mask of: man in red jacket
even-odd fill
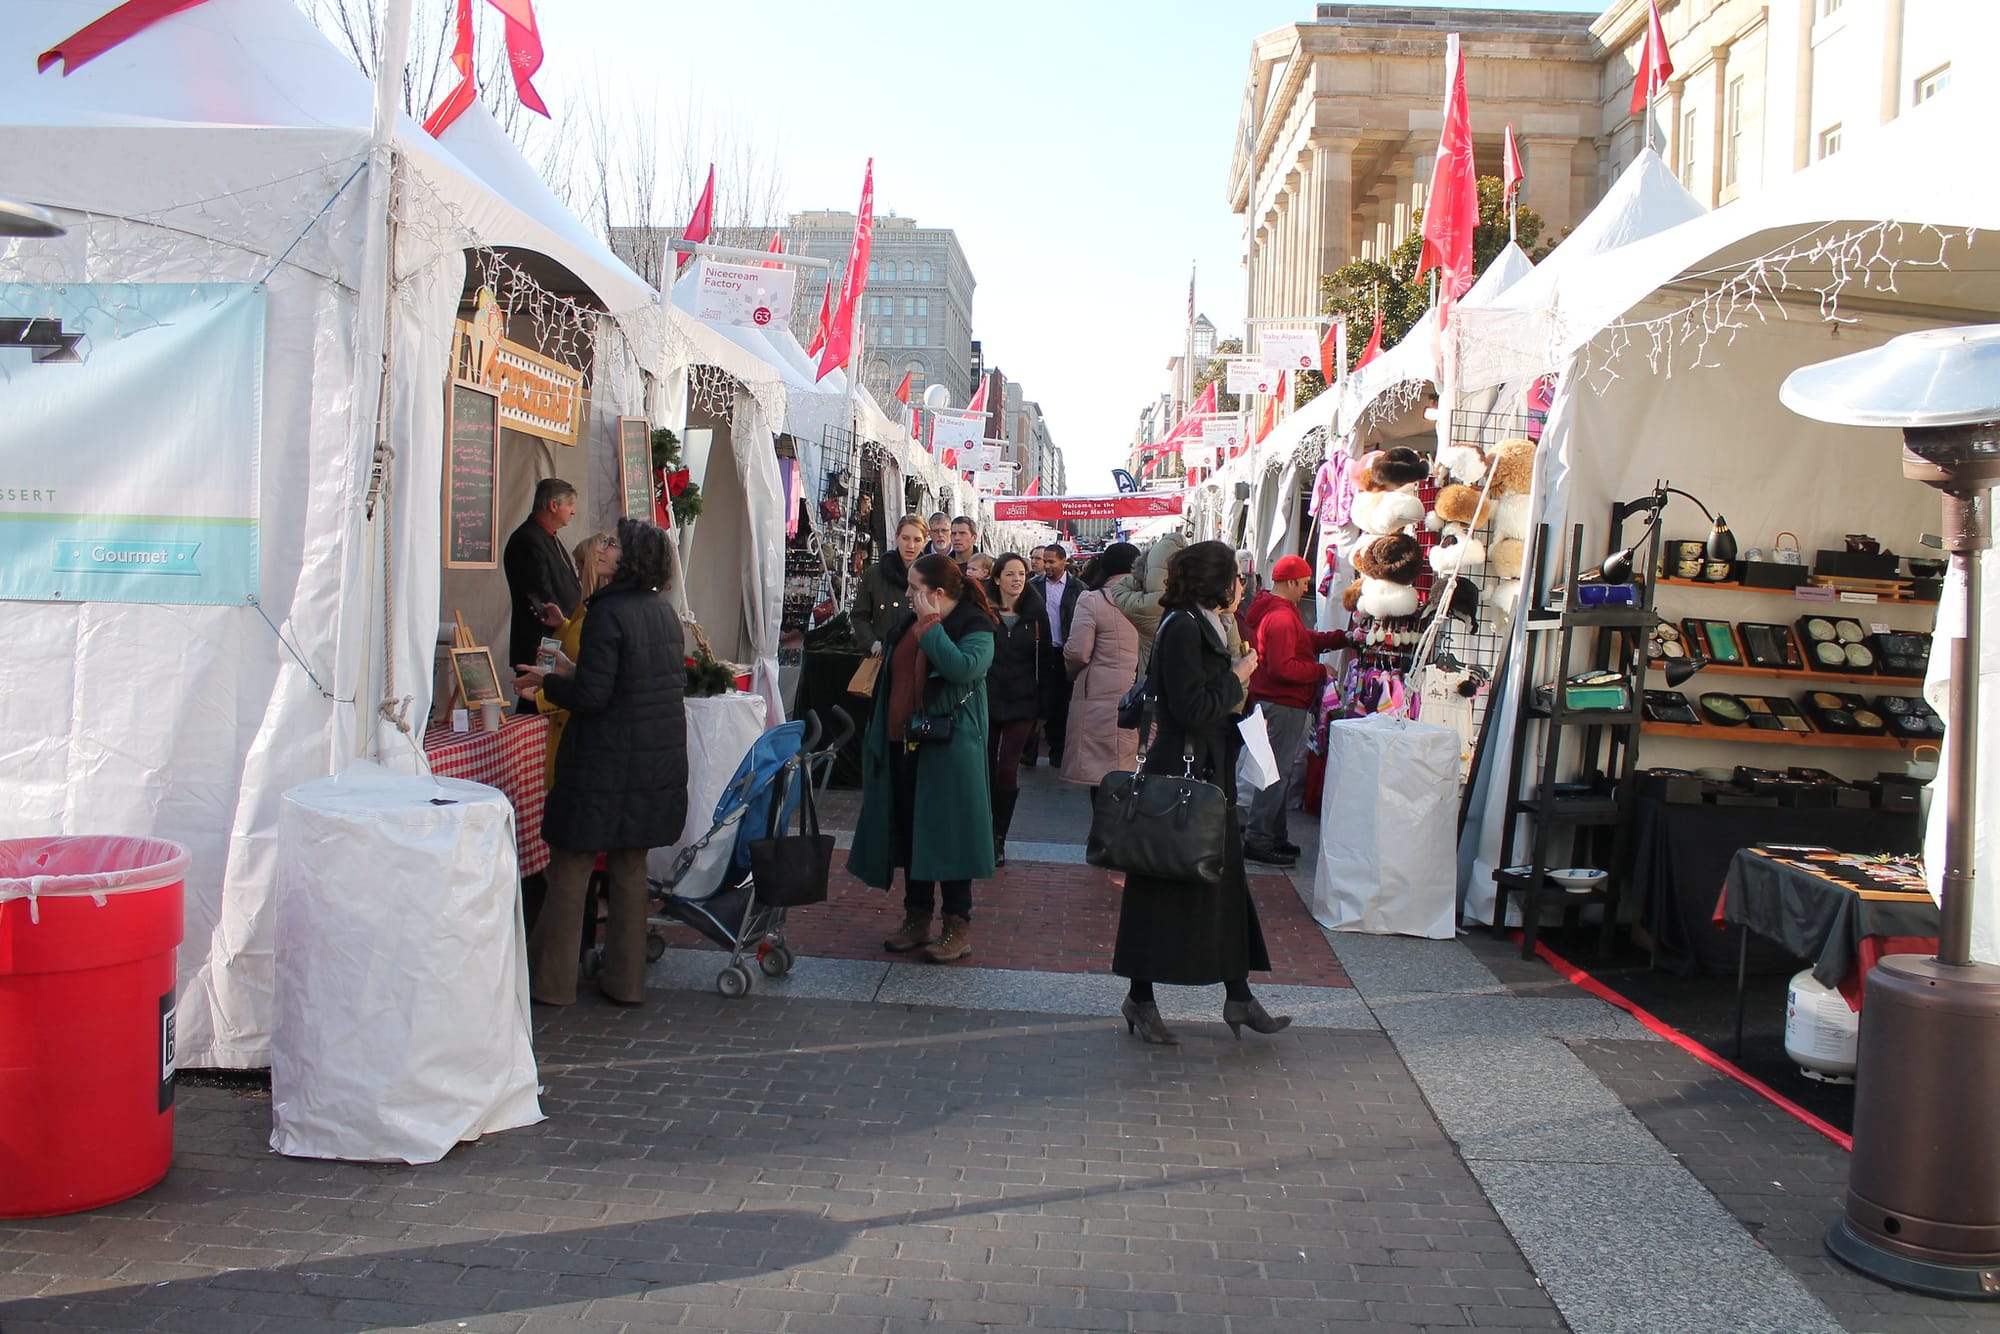
[[[1259,664],[1249,683],[1249,701],[1262,707],[1279,775],[1278,781],[1252,795],[1244,833],[1244,856],[1250,861],[1279,866],[1295,865],[1300,849],[1287,839],[1286,802],[1289,774],[1302,749],[1324,674],[1318,655],[1347,646],[1345,631],[1315,632],[1307,630],[1297,605],[1312,583],[1312,567],[1304,558],[1290,555],[1280,558],[1271,569],[1271,589],[1254,601],[1244,621],[1259,654]]]

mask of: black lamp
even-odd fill
[[[1637,551],[1649,538],[1670,495],[1678,495],[1694,503],[1713,526],[1704,546],[1707,558],[1713,561],[1730,562],[1735,559],[1738,548],[1733,534],[1722,516],[1713,512],[1700,500],[1686,491],[1661,483],[1647,496],[1615,506],[1613,513],[1614,527],[1641,512],[1648,513],[1647,525],[1636,542],[1611,553],[1600,565],[1600,576],[1606,583],[1629,583],[1634,576]]]
[[[1902,428],[1904,475],[1943,491],[1947,550],[1961,586],[1963,634],[1951,641],[1944,853],[1937,955],[1887,955],[1867,976],[1861,1020],[1853,1145],[1844,1217],[1830,1228],[1825,1244],[1836,1257],[1873,1278],[1918,1291],[1960,1299],[2000,1299],[2000,1059],[2000,968],[1971,959],[1982,560],[1992,545],[1990,490],[2000,479],[2000,324],[1938,329],[1896,337],[1879,348],[1800,369],[1780,387],[1780,401],[1799,414],[1837,424]]]
[[[1677,688],[1684,684],[1700,671],[1707,664],[1691,656],[1666,661],[1663,672],[1668,687]]]

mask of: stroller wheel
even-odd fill
[[[787,975],[793,966],[794,958],[789,949],[780,943],[759,950],[758,963],[766,977],[777,978]]]
[[[648,963],[658,962],[663,956],[668,946],[663,936],[656,933],[649,933],[646,939],[645,955]]]
[[[718,975],[716,981],[717,990],[723,997],[732,999],[741,997],[750,990],[752,979],[748,969],[739,964],[732,964],[721,971]]]

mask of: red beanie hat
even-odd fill
[[[1305,559],[1296,555],[1287,555],[1278,559],[1272,567],[1270,577],[1274,583],[1297,579],[1311,579],[1313,575],[1312,567]]]

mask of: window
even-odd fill
[[[916,299],[917,314],[922,317],[928,317],[928,297],[920,297]]]
[[[920,277],[921,281],[928,283],[932,281],[932,267],[930,261],[923,261],[920,266]]]
[[[916,344],[919,346],[928,346],[928,329],[924,326],[918,326],[915,331],[916,335]]]
[[[906,297],[904,303],[905,308],[904,313],[906,317],[914,317],[917,312],[917,303],[915,297]]]
[[[1742,165],[1742,153],[1744,141],[1744,77],[1739,76],[1728,83],[1725,105],[1725,144],[1723,185],[1728,188],[1737,185]]]
[[[914,281],[916,277],[916,271],[914,263],[910,261],[904,261],[902,264],[902,279],[905,281]]]
[[[1950,67],[1948,63],[1917,79],[1915,85],[1914,102],[1919,104],[1931,99],[1950,85]]]
[[[915,336],[917,331],[911,327],[905,327],[903,331],[903,344],[906,346],[915,346],[917,341]]]
[[[877,278],[879,265],[876,262],[871,260],[869,267],[869,280],[874,282]]]
[[[1822,160],[1839,152],[1842,140],[1842,126],[1837,123],[1821,131],[1818,137],[1818,158]]]
[[[1680,180],[1684,187],[1692,191],[1695,187],[1698,157],[1697,151],[1698,117],[1696,109],[1688,109],[1682,117],[1680,148],[1681,161]]]

